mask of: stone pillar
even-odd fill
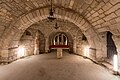
[[[59,45],[59,35],[57,38],[57,45]]]
[[[96,60],[96,49],[94,48],[89,48],[89,57],[94,60]]]
[[[9,58],[8,51],[9,53],[8,49],[2,49],[1,52],[0,59],[1,57],[0,62],[9,62],[8,56]]]
[[[55,38],[54,41],[53,45],[57,45],[55,43]],[[52,44],[51,43],[51,45],[52,45]]]
[[[68,39],[66,37],[65,45],[68,45]]]
[[[62,58],[62,48],[57,48],[57,58]]]
[[[61,39],[62,46],[64,42],[63,39],[63,33],[61,36],[62,41]]]
[[[96,55],[96,60],[99,60],[97,61],[106,59],[107,55],[107,33],[106,32],[102,32],[101,34],[100,32],[98,36],[94,36],[94,37],[90,39],[94,41],[93,42],[95,45],[95,47],[91,47],[89,48],[95,49],[96,54],[95,57]]]
[[[79,42],[76,47],[76,54],[82,54],[81,48],[82,44],[81,46]]]
[[[54,45],[54,39],[52,40],[51,38],[49,42],[50,45]]]
[[[39,54],[39,42],[38,37],[39,39],[39,34],[37,30],[35,37],[35,45],[34,54]]]
[[[48,37],[45,37],[45,52],[47,53],[49,50],[49,46]]]
[[[76,37],[74,37],[73,42],[73,52],[76,53],[76,45],[77,41],[76,43]]]
[[[89,47],[95,49],[96,49],[96,53],[95,57],[96,55],[96,60],[100,61],[105,58],[107,57],[107,53],[104,52],[104,50],[102,50],[102,45],[106,45],[107,44],[103,44],[101,41],[101,43],[98,41],[97,40],[98,44],[96,44],[96,48],[92,47]],[[105,49],[106,49],[106,48],[105,47]]]

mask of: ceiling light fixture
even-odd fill
[[[54,13],[52,0],[50,0],[51,4],[50,11],[49,9],[49,14],[48,18],[51,22],[57,18],[54,17]]]
[[[58,25],[56,17],[54,15],[53,2],[54,1],[50,0],[50,5],[49,14],[48,18],[50,22],[54,22],[52,21],[56,20],[54,28],[57,29],[59,28]]]

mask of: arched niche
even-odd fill
[[[45,52],[45,39],[44,35],[40,30],[32,29],[29,27],[29,29],[28,27],[22,35],[19,41],[18,42],[18,47],[12,47],[12,46],[8,49],[9,53],[8,51],[9,56],[8,54],[9,57],[7,58],[11,61],[18,59],[22,57],[30,56],[36,54],[40,54]]]
[[[63,33],[60,33],[56,34],[53,38],[51,42],[51,45],[64,45],[62,46],[66,45],[69,45],[68,41],[69,43],[69,41],[68,37]]]
[[[73,53],[73,39],[71,35],[67,32],[54,32],[50,34],[49,39],[49,48],[50,50],[52,46],[55,47],[53,46],[58,47],[69,47],[71,53],[72,51]],[[63,43],[60,42],[58,37],[61,35],[64,35],[65,39],[66,37],[67,42]],[[56,44],[54,41],[57,36],[57,40],[58,40]],[[61,38],[61,40],[62,40],[62,39]]]

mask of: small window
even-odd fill
[[[82,40],[88,41],[87,40],[87,39],[83,33]]]
[[[57,42],[54,44],[56,45],[66,45],[68,41],[67,37],[63,34],[58,34],[54,39],[53,41]]]
[[[31,33],[28,31],[26,31],[26,35],[31,36]]]

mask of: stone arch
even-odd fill
[[[53,42],[58,42],[57,41],[57,40],[61,35],[62,34],[63,36],[63,41],[61,45],[69,45],[67,42],[69,42],[69,40],[66,34],[62,33],[60,33],[56,34],[53,38],[51,42],[53,43],[50,44],[55,45],[59,45]],[[62,40],[60,39],[59,39],[60,41]],[[65,43],[66,40],[66,44]]]
[[[70,52],[73,52],[73,39],[71,35],[69,34],[71,33],[65,32],[57,31],[59,32],[52,32],[49,36],[49,45],[51,45],[52,38],[53,39],[56,35],[57,34],[62,33],[67,36],[68,39],[70,44],[69,43],[70,47]]]
[[[1,56],[6,56],[4,57],[8,56],[3,54],[6,54],[8,53],[8,48],[11,42],[15,44],[12,46],[17,46],[19,40],[22,34],[30,25],[34,24],[34,23],[47,18],[49,14],[48,9],[46,8],[41,8],[43,9],[38,9],[22,16],[18,18],[18,19],[15,23],[10,26],[9,30],[6,30],[4,33],[2,41],[4,43],[1,46]],[[85,35],[86,36],[91,47],[96,48],[100,48],[100,43],[99,38],[97,34],[93,28],[92,27],[90,23],[80,15],[77,13],[76,13],[69,11],[65,11],[67,10],[57,8],[56,11],[56,18],[60,18],[64,20],[67,20],[73,23],[78,26]],[[59,10],[64,12],[67,13],[66,15],[58,14],[57,10],[58,12]],[[99,49],[98,49],[99,51],[98,52],[101,50]]]
[[[25,31],[29,31],[31,34],[33,36],[35,45],[38,45],[36,46],[38,50],[37,54],[45,52],[45,37],[44,33],[40,30],[32,28],[30,27],[32,26],[28,27]],[[34,54],[36,54],[35,52]]]
[[[32,35],[31,32],[32,31],[26,30],[26,35]]]

